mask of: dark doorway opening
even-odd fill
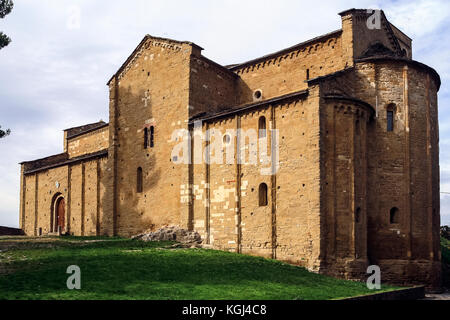
[[[61,197],[57,199],[55,207],[55,232],[60,232],[60,233],[64,232],[65,226],[65,201],[63,197]]]

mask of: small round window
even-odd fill
[[[259,88],[258,90],[255,90],[253,95],[255,100],[260,100],[262,97],[262,92]]]

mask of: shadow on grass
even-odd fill
[[[123,240],[88,243],[81,246],[67,246],[63,243],[51,249],[17,250],[11,253],[16,257],[25,256],[26,260],[14,260],[13,264],[18,271],[12,274],[0,276],[0,299],[329,299],[371,293],[363,283],[341,280],[308,272],[306,269],[282,263],[278,261],[226,252],[200,249],[169,249],[170,242],[159,243]],[[67,290],[66,281],[69,276],[66,272],[68,265],[78,265],[81,269],[81,290]]]

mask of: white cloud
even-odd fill
[[[385,13],[394,25],[401,26],[401,29],[414,39],[421,38],[430,34],[434,34],[437,36],[435,32],[442,24],[447,22],[450,15],[450,3],[445,0],[420,0],[418,1],[407,1],[393,2],[384,7]]]

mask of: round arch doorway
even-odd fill
[[[54,225],[53,223],[54,228],[53,232],[63,233],[65,228],[65,202],[64,197],[58,197],[55,202],[54,209]]]

